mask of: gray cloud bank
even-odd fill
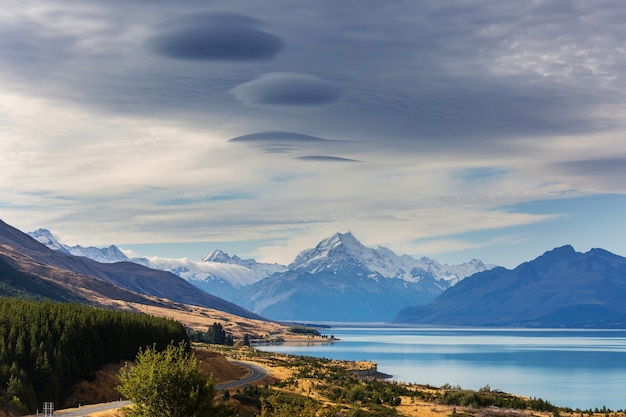
[[[99,3],[97,11],[86,15],[72,2],[56,4],[60,11],[29,19],[17,19],[2,25],[0,32],[0,80],[31,93],[98,108],[108,113],[188,120],[206,128],[220,127],[221,120],[235,118],[243,131],[258,130],[252,125],[263,120],[264,128],[319,132],[328,137],[356,137],[389,150],[421,152],[429,148],[449,149],[453,145],[488,153],[495,152],[511,139],[600,132],[619,128],[622,120],[597,111],[623,99],[626,84],[622,69],[626,63],[622,49],[626,30],[620,22],[626,14],[621,3],[559,2],[547,4],[504,3],[487,0],[462,6],[432,1],[408,3],[396,8],[382,3],[316,2],[314,6],[292,8],[290,14],[280,13],[286,4],[279,0],[254,7],[238,1],[213,3],[213,7],[229,12],[208,11],[196,2],[150,4],[149,15],[140,3]],[[74,31],[71,22],[84,22],[81,33]]]

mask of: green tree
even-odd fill
[[[121,383],[117,390],[133,402],[127,415],[134,417],[201,417],[213,415],[215,410],[213,403],[216,389],[213,379],[202,374],[196,357],[188,351],[186,344],[182,343],[177,346],[170,344],[164,351],[158,351],[155,346],[139,350],[135,365],[127,364],[120,370],[119,375]]]

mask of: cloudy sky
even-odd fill
[[[555,247],[570,243],[580,252],[597,246],[626,256],[626,3],[616,1],[376,1],[362,0],[299,2],[277,0],[255,1],[141,1],[3,0],[0,16],[0,219],[24,231],[48,227],[66,244],[117,245],[141,255],[197,258],[214,248],[257,260],[288,263],[302,250],[336,232],[350,231],[367,246],[384,245],[399,254],[430,257],[453,264],[475,258],[511,268]]]

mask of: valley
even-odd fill
[[[198,261],[180,260],[157,261],[169,265],[171,270],[154,269],[142,260],[119,259],[121,252],[114,247],[103,248],[65,247],[46,233],[44,243],[4,223],[0,223],[0,296],[75,303],[169,319],[180,323],[189,331],[203,332],[218,322],[239,346],[246,340],[256,343],[298,343],[308,345],[328,342],[328,335],[303,334],[293,328],[295,323],[344,322],[386,322],[390,325],[506,326],[547,327],[624,328],[626,313],[621,302],[626,295],[626,259],[601,249],[579,254],[570,246],[554,249],[511,270],[474,260],[462,265],[443,265],[433,260],[400,256],[384,248],[366,248],[350,233],[338,233],[303,252],[290,265],[261,264],[214,250]],[[227,357],[251,360],[271,367],[277,383],[286,389],[297,377],[278,362],[269,362],[253,350],[217,350]],[[202,289],[200,283],[218,282],[231,288],[231,300],[240,297],[240,305]],[[439,409],[446,395],[475,398],[462,389],[460,394],[447,394],[439,388],[426,387],[439,393],[424,399],[432,409]],[[312,382],[309,374],[295,384],[293,394],[312,393],[321,382]],[[415,394],[410,394],[395,407],[417,404]],[[451,414],[450,408],[442,408],[444,414]],[[324,401],[333,401],[326,392]],[[477,412],[463,410],[472,416]]]

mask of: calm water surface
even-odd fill
[[[464,329],[430,328],[330,328],[324,332],[342,340],[333,344],[300,346],[280,345],[257,346],[263,350],[343,360],[368,360],[377,362],[379,371],[392,374],[394,380],[439,386],[447,383],[475,390],[488,385],[493,389],[547,400],[556,405],[583,409],[606,407],[615,410],[626,409],[626,330]]]

